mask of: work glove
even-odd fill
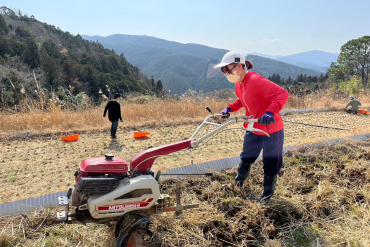
[[[268,111],[265,114],[258,119],[258,124],[267,125],[271,125],[269,124],[275,123],[275,119],[273,118],[274,114]]]
[[[222,118],[228,118],[230,115],[231,108],[227,106],[221,113],[223,115]]]
[[[123,122],[123,119],[122,119],[119,121]]]

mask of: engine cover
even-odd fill
[[[128,167],[127,162],[123,159],[118,157],[114,157],[113,155],[108,154],[104,157],[94,158],[90,158],[83,161],[79,166],[78,174],[77,172],[75,175],[77,183],[81,177],[84,177],[100,175],[117,175],[126,176],[128,171]]]

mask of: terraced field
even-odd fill
[[[139,129],[151,132],[150,138],[139,140],[133,138],[133,129],[121,128],[119,132],[120,139],[112,141],[109,137],[108,130],[79,133],[81,138],[76,142],[66,143],[60,140],[60,135],[54,135],[26,138],[0,139],[0,148],[2,152],[0,159],[0,203],[38,196],[64,190],[73,185],[73,174],[81,161],[87,158],[103,156],[107,153],[111,153],[128,161],[138,153],[151,146],[155,147],[189,138],[196,128],[197,124],[178,124],[160,127]],[[370,116],[360,115],[352,115],[341,112],[313,112],[309,113],[288,115],[282,118],[286,121],[290,121],[350,129],[350,131],[327,129],[285,122],[285,146],[299,145],[305,143],[314,142],[366,133],[370,133]],[[229,130],[218,135],[204,146],[187,155],[164,157],[156,160],[153,170],[164,170],[176,167],[197,163],[225,158],[238,156],[241,151],[244,134],[244,130]],[[240,123],[231,127],[241,127]]]

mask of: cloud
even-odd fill
[[[264,38],[266,39],[262,39],[261,42],[261,43],[266,44],[271,44],[276,43],[282,41],[279,39],[272,39]]]

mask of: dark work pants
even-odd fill
[[[246,132],[244,139],[243,150],[240,157],[243,163],[250,164],[254,163],[258,157],[263,148],[263,167],[265,175],[269,176],[273,176],[278,174],[282,168],[283,162],[283,155],[284,133],[284,128],[283,130],[274,133],[269,136],[264,135],[260,135],[254,134],[250,132]],[[241,168],[239,171],[240,175],[244,175],[243,173],[245,169]]]
[[[350,109],[345,111],[348,113],[358,114],[357,113],[357,111],[354,111]]]
[[[114,137],[116,136],[116,133],[118,126],[119,121],[118,120],[116,121],[112,121],[111,130],[111,136]]]

